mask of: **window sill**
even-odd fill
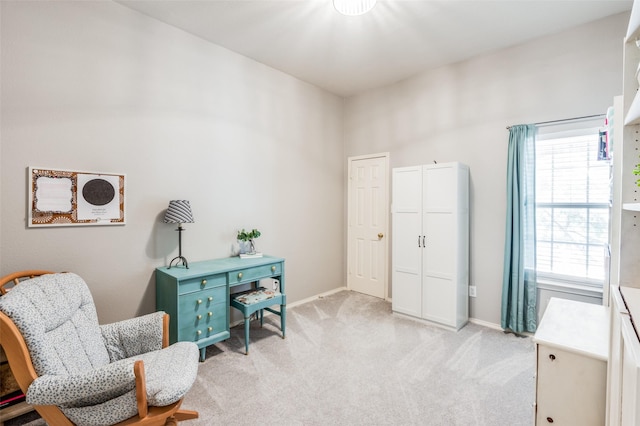
[[[537,286],[539,289],[555,291],[591,297],[598,297],[602,298],[603,294],[603,289],[600,287],[594,287],[594,286],[568,282],[564,281],[554,281],[541,279],[537,281]]]

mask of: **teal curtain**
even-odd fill
[[[517,125],[510,127],[508,151],[507,194],[507,210],[502,303],[501,325],[503,329],[515,332],[535,332],[537,325],[536,293],[535,202],[535,135],[536,129],[534,125]]]

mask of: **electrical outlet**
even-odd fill
[[[476,297],[476,286],[469,286],[469,296],[472,297]]]
[[[278,290],[279,285],[279,281],[277,280],[273,280],[273,290],[276,291]]]

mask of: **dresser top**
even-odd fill
[[[640,321],[640,289],[636,288],[629,287],[625,287],[621,286],[619,291],[622,295],[627,308],[632,318],[634,318],[634,321]]]
[[[212,274],[223,273],[274,263],[284,262],[285,259],[273,256],[263,255],[263,257],[255,258],[249,258],[243,259],[238,256],[194,262],[189,262],[189,267],[188,269],[183,266],[161,267],[156,268],[156,270],[177,278],[182,279]]]
[[[606,361],[608,357],[609,327],[609,319],[608,310],[605,306],[557,298],[551,298],[533,339],[536,343],[554,347],[571,352]]]
[[[619,290],[622,295],[625,304],[629,314],[632,320],[632,324],[637,334],[638,334],[638,324],[640,324],[640,289],[636,288],[629,287],[625,287],[621,286]]]

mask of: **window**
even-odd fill
[[[536,190],[536,252],[537,273],[539,278],[557,281],[574,282],[602,287],[605,279],[605,247],[608,242],[610,194],[610,170],[608,161],[598,161],[599,129],[584,129],[577,132],[539,134],[536,138],[536,164],[535,168]]]

